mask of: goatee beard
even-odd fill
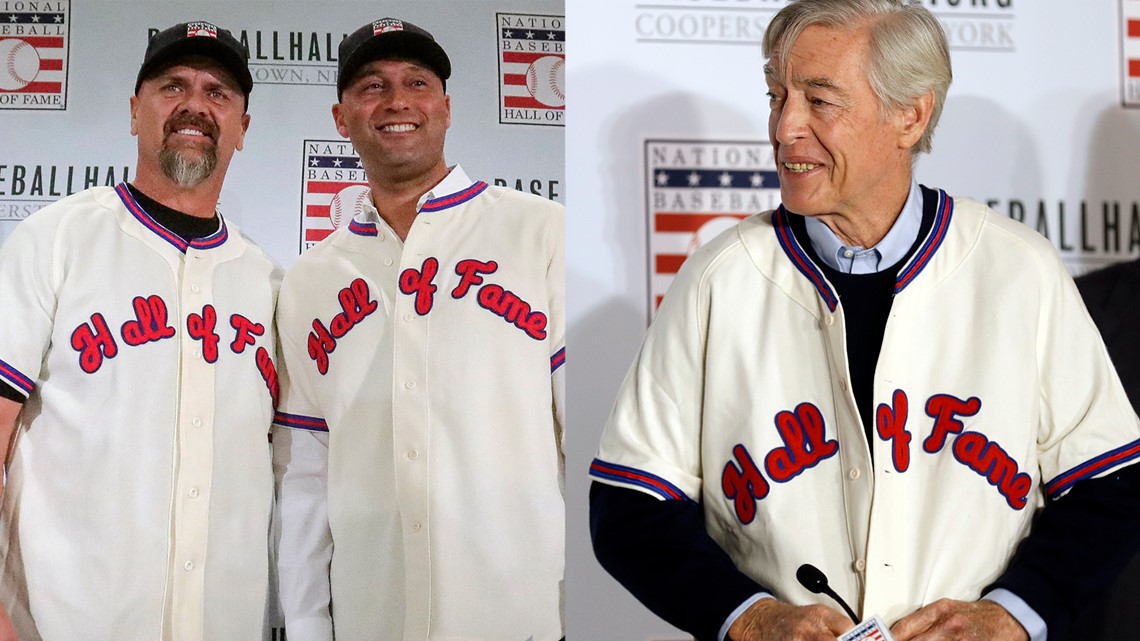
[[[185,188],[193,187],[201,183],[211,176],[217,164],[217,156],[215,148],[211,147],[196,153],[178,149],[162,148],[159,158],[162,172],[180,187]]]

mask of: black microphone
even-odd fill
[[[827,578],[822,571],[810,564],[802,564],[797,571],[796,576],[801,585],[811,592],[817,594],[826,594],[841,606],[855,624],[859,623],[859,619],[851,608],[846,604],[842,598],[829,587]]]

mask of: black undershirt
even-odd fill
[[[210,218],[197,217],[168,207],[151,198],[132,185],[127,184],[129,191],[141,207],[157,222],[163,227],[177,235],[187,242],[208,236],[217,231],[219,227],[219,219],[216,213]],[[19,391],[4,381],[0,381],[0,397],[22,403],[26,400],[25,396]]]

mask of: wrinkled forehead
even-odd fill
[[[198,54],[192,54],[174,58],[167,63],[157,68],[142,81],[147,82],[157,79],[183,76],[197,72],[204,72],[210,74],[222,84],[240,93],[242,92],[239,81],[233,75],[226,66],[211,57]]]

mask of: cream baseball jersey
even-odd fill
[[[590,472],[598,481],[640,490],[665,500],[699,500],[711,535],[742,571],[793,604],[828,603],[797,584],[796,569],[805,562],[821,567],[835,590],[865,616],[879,612],[889,623],[941,597],[973,601],[1003,571],[1018,542],[1027,535],[1036,509],[1084,478],[1101,475],[1140,457],[1140,427],[1071,279],[1046,239],[970,200],[949,198],[941,192],[932,230],[900,273],[874,377],[875,431],[869,445],[850,386],[843,308],[832,287],[793,236],[784,209],[751,217],[698,251],[686,262],[659,311],[620,392]]]
[[[90,189],[50,205],[21,223],[0,250],[0,306],[6,317],[0,328],[0,378],[29,395],[18,420],[18,436],[3,499],[2,590],[21,639],[257,639],[262,634],[268,576],[267,532],[272,501],[271,459],[267,437],[277,391],[273,310],[281,274],[275,263],[222,219],[218,232],[188,244],[158,224],[135,202],[125,185]]]
[[[289,636],[296,641],[331,638],[333,626],[337,641],[388,639],[420,640],[555,641],[563,636],[560,605],[564,558],[561,431],[564,342],[563,209],[557,203],[472,181],[457,167],[427,195],[403,243],[367,202],[351,222],[302,256],[284,280],[277,317],[284,365],[282,402],[274,442],[281,517],[280,568],[282,602]]]

